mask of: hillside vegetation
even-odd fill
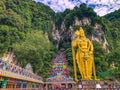
[[[19,64],[23,67],[24,67],[29,63],[31,64],[33,69],[35,73],[45,77],[48,75],[49,75],[50,66],[51,60],[52,62],[52,57],[54,53],[54,48],[51,42],[49,41],[47,32],[50,31],[51,27],[52,15],[53,17],[54,13],[49,7],[42,4],[43,3],[38,3],[34,2],[31,0],[24,0],[26,1],[20,0],[1,0],[0,3],[0,54],[2,58],[3,54],[7,52],[9,48],[12,48],[13,51],[16,56],[16,59]]]

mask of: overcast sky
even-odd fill
[[[46,5],[50,6],[55,12],[59,12],[63,11],[67,8],[72,9],[76,6],[78,6],[82,3],[86,3],[88,6],[92,7],[97,14],[101,16],[102,16],[106,14],[114,11],[119,9],[120,7],[120,0],[35,0],[35,1],[44,3]]]

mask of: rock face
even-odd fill
[[[91,24],[91,20],[89,18],[85,17],[81,20],[79,20],[76,16],[75,19],[75,23],[74,23],[76,26],[79,25],[77,26],[82,25],[90,25]]]
[[[8,51],[8,52],[3,54],[2,59],[2,60],[6,61],[10,63],[14,63],[15,64],[16,63],[15,60],[16,62],[15,58],[15,54],[12,52]]]
[[[91,20],[89,18],[85,17],[84,18],[80,20],[76,17],[75,17],[73,25],[70,25],[68,30],[67,28],[66,30],[66,27],[64,23],[64,20],[62,23],[60,28],[58,30],[58,27],[53,24],[52,35],[54,40],[57,42],[56,46],[58,49],[60,42],[69,42],[67,41],[71,42],[71,40],[75,38],[75,33],[74,35],[75,31],[75,28],[73,27],[88,26],[92,26],[93,27],[92,34],[93,35],[87,35],[89,39],[93,41],[94,40],[100,43],[101,45],[102,43],[103,49],[107,52],[109,52],[108,47],[108,43],[106,38],[104,34],[104,30],[103,30],[101,25],[97,23],[93,26],[91,24]]]
[[[94,27],[94,29],[92,35],[91,40],[94,40],[100,43],[101,45],[102,43],[103,48],[106,52],[110,52],[109,51],[108,47],[107,49],[108,43],[104,34],[103,29],[102,31],[102,26],[96,23]]]

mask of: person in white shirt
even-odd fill
[[[82,90],[83,86],[82,87],[82,83],[83,82],[79,81],[78,88],[78,90]]]
[[[96,85],[96,89],[98,90],[101,89],[101,86],[98,82]]]

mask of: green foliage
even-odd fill
[[[85,34],[91,36],[93,32],[93,27],[89,25],[90,26],[85,26],[85,29],[87,33]]]
[[[106,55],[106,61],[109,63],[110,69],[108,69],[108,70],[113,72],[114,76],[113,74],[114,78],[119,78],[120,72],[120,64],[119,66],[120,60],[120,46],[119,46],[110,53]]]
[[[111,21],[115,21],[117,18],[118,22],[120,19],[119,15],[120,17],[120,9],[119,9],[117,10],[116,11],[111,13],[104,16],[105,18]]]
[[[105,35],[107,39],[107,40],[109,43],[109,47],[110,53],[106,54],[105,60],[108,64],[108,69],[106,71],[102,71],[108,75],[104,75],[109,77],[105,77],[107,78],[119,78],[120,72],[120,65],[119,67],[120,59],[119,61],[120,57],[119,58],[120,54],[119,56],[120,50],[119,52],[120,48],[120,36],[119,38],[120,30],[120,17],[119,19],[120,12],[120,8],[119,10],[115,10],[117,11],[111,13],[104,16],[106,19],[102,19],[103,24],[104,22],[105,31],[106,29],[105,34]],[[114,64],[114,66],[111,65]],[[102,72],[101,73],[102,75]]]
[[[2,15],[0,19],[1,24],[15,27],[19,29],[23,29],[24,24],[23,21],[22,21],[20,16],[15,13],[12,9],[7,9],[9,10],[4,10],[2,13]]]
[[[17,28],[14,27],[8,26],[7,25],[0,25],[0,54],[5,53],[7,51],[8,47],[10,47],[13,43],[19,42],[19,40],[22,40],[24,38],[25,34],[24,33],[20,32],[18,30]],[[19,33],[18,32],[19,32]]]
[[[120,54],[119,56],[120,52],[120,50],[119,52],[120,47],[117,48],[113,51],[107,54],[105,54],[103,49],[102,48],[102,47],[99,43],[95,42],[93,42],[95,48],[94,49],[95,64],[96,65],[97,75],[100,79],[107,79],[114,78],[118,78],[120,74],[120,70],[119,72],[120,67],[118,63],[120,63]],[[114,66],[110,66],[113,64],[114,64]]]
[[[69,26],[73,24],[74,18],[72,13],[68,14],[67,14],[64,19],[65,19],[65,25],[68,30]]]
[[[31,63],[32,66],[35,73],[36,73],[43,76],[43,77],[47,77],[49,75],[51,66],[50,65],[52,58],[52,57],[54,53],[52,50],[54,50],[54,49],[48,38],[47,39],[45,33],[44,35],[42,31],[32,31],[26,34],[26,36],[25,41],[21,41],[20,43],[13,44],[13,46],[12,46],[16,55],[18,62],[21,63],[22,66],[25,67],[27,63]]]
[[[0,3],[0,15],[2,11],[6,9],[6,7],[3,0],[1,0]]]
[[[107,20],[108,20],[110,21],[106,23],[105,21],[105,24],[107,28],[107,33],[106,31],[107,38],[109,42],[110,46],[113,46],[109,49],[117,49],[115,48],[119,47],[120,43],[119,44],[120,40],[120,35],[119,37],[120,31],[120,18],[118,17],[120,14],[120,8],[119,10],[115,10],[117,11],[111,13],[104,16]]]
[[[98,73],[106,71],[108,68],[108,63],[105,59],[105,53],[102,47],[102,45],[95,41],[93,42],[94,48],[94,58],[95,60],[94,61],[96,66],[96,70],[99,77],[99,74]]]
[[[111,61],[115,62],[117,65],[118,66],[120,65],[116,63],[120,63],[118,62],[120,62],[120,45],[119,47],[115,49],[110,53],[108,54],[106,58],[109,63],[113,62]]]
[[[10,44],[9,33],[9,27],[5,25],[3,26],[0,25],[0,30],[1,28],[0,33],[0,54],[4,53],[8,48],[9,44]]]
[[[22,1],[18,0],[1,0],[0,3],[0,27],[1,37],[8,39],[7,38],[9,39],[9,43],[6,46],[6,48],[11,47],[9,46],[16,42],[20,41],[24,39],[25,35],[28,31],[36,29],[39,30],[49,30],[49,29],[51,26],[51,15],[54,15],[54,13],[49,7],[44,5],[40,3],[37,3],[31,0]],[[4,35],[3,34],[4,32],[8,34]],[[4,44],[3,47],[0,48],[4,49]],[[5,51],[6,49],[5,50],[1,50],[1,51]],[[6,28],[7,26],[7,30],[6,32]],[[47,12],[45,11],[50,10]],[[1,42],[3,43],[2,40]]]
[[[59,12],[55,14],[55,21],[54,21],[56,26],[60,29],[62,22],[64,19],[63,15],[64,17],[63,13]],[[66,14],[65,13],[65,15],[66,15]]]

